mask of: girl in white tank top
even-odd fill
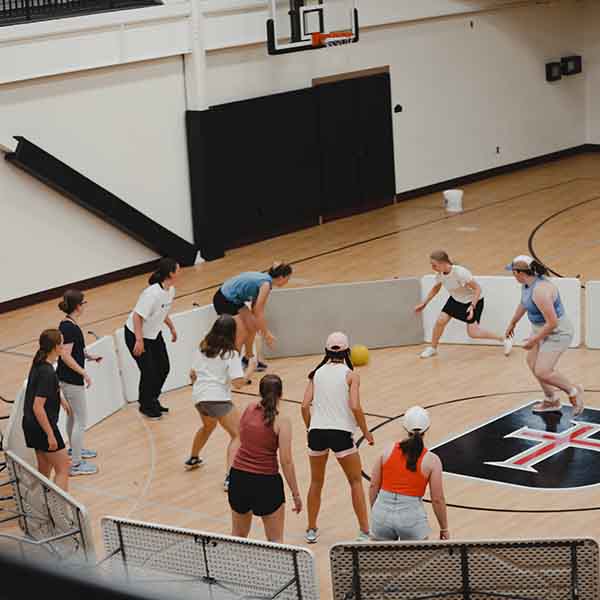
[[[305,538],[308,543],[315,543],[318,538],[317,518],[319,513],[326,466],[329,450],[333,451],[348,480],[351,490],[352,502],[360,530],[357,540],[368,540],[369,532],[367,508],[362,481],[362,464],[352,436],[358,426],[368,443],[373,446],[373,437],[368,428],[360,403],[359,393],[360,377],[353,371],[347,335],[336,331],[327,338],[325,358],[310,374],[302,405],[302,415],[308,431],[308,446],[311,471],[311,482],[307,500],[308,524]]]

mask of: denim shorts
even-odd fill
[[[392,493],[384,490],[380,490],[371,513],[371,538],[378,541],[421,540],[427,539],[431,531],[429,526],[426,512],[421,498]]]

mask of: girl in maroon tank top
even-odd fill
[[[283,540],[285,499],[283,481],[279,472],[278,455],[284,475],[292,494],[295,512],[300,513],[302,504],[296,477],[291,448],[292,437],[290,418],[279,416],[278,409],[282,394],[282,380],[276,375],[266,375],[261,380],[259,389],[261,397],[260,402],[248,404],[240,420],[240,446],[235,456],[230,473],[228,496],[232,514],[232,536],[247,537],[250,530],[253,515],[262,517],[266,537],[269,541],[281,543]]]

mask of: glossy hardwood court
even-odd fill
[[[293,286],[423,275],[429,271],[428,254],[434,248],[446,248],[454,261],[470,268],[475,274],[502,275],[504,266],[514,255],[528,251],[528,239],[541,223],[532,240],[534,252],[554,270],[564,276],[580,275],[582,280],[600,279],[600,155],[589,154],[570,158],[465,186],[464,213],[447,216],[439,193],[228,252],[224,259],[184,270],[178,286],[174,312],[208,303],[220,281],[242,270],[266,268],[274,258],[294,263]],[[167,394],[163,401],[172,412],[160,422],[144,421],[132,405],[88,431],[85,444],[98,450],[99,475],[71,479],[71,492],[89,508],[100,549],[99,518],[106,514],[218,532],[230,531],[229,508],[223,491],[225,434],[217,429],[203,454],[207,464],[193,473],[182,469],[198,422],[189,387]],[[443,346],[438,358],[419,360],[420,346],[372,351],[370,364],[360,369],[362,401],[377,443],[372,449],[361,445],[361,455],[367,472],[379,452],[400,433],[399,415],[413,403],[430,407],[433,424],[426,440],[431,447],[540,398],[525,363],[525,353],[517,347],[507,359],[498,347]],[[489,538],[591,535],[600,538],[597,526],[600,514],[597,487],[563,490],[521,488],[448,474],[444,477],[452,538]],[[57,301],[0,315],[0,395],[13,398],[28,369],[39,330],[58,323]],[[318,557],[322,595],[329,598],[328,549],[333,542],[353,539],[357,532],[347,485],[334,458],[330,458],[321,514],[319,543],[310,547]],[[301,488],[306,494],[309,477],[304,428],[299,409],[308,372],[320,357],[273,360],[269,369],[283,377],[285,400],[281,411],[292,416],[294,424],[294,455]],[[142,276],[89,291],[84,330],[103,335],[122,325],[148,276]],[[600,409],[600,353],[582,348],[568,350],[559,367],[574,381],[584,383],[588,407]],[[306,514],[298,516],[287,509],[286,542],[302,545]],[[256,396],[258,376],[234,399],[241,409]],[[600,412],[590,410],[582,416],[600,422]],[[264,538],[258,520],[252,530],[253,537]],[[482,448],[465,446],[463,452],[478,452]],[[539,429],[548,427],[540,417]]]

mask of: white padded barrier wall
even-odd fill
[[[15,399],[6,428],[4,432],[4,448],[8,450],[27,463],[36,467],[37,463],[34,451],[26,447],[22,424],[24,401],[27,380],[25,380]]]
[[[174,344],[171,340],[171,334],[167,327],[163,326],[163,336],[165,340],[169,357],[171,368],[169,375],[163,387],[163,393],[190,384],[189,373],[195,351],[198,347],[201,340],[212,326],[217,316],[211,304],[203,307],[182,313],[169,315],[178,333],[178,340]],[[138,401],[139,370],[125,343],[124,334],[125,329],[121,328],[115,332],[115,337],[121,370],[124,394],[127,402],[134,402]]]
[[[513,277],[475,276],[476,281],[480,284],[485,302],[481,325],[485,329],[503,335],[520,299],[521,289],[517,281]],[[550,278],[558,288],[567,313],[573,324],[575,333],[571,347],[577,347],[581,342],[581,285],[579,280],[574,278]],[[440,342],[462,344],[500,344],[491,340],[476,340],[469,337],[464,323],[453,319],[445,330]],[[423,323],[426,342],[430,342],[434,324],[449,295],[443,287],[423,312]],[[515,331],[515,344],[522,345],[524,339],[528,337],[531,329],[526,314],[519,323]],[[435,283],[435,275],[427,275],[421,279],[421,298],[425,298]]]
[[[586,283],[586,343],[587,347],[595,349],[600,349],[600,281],[590,281]]]

